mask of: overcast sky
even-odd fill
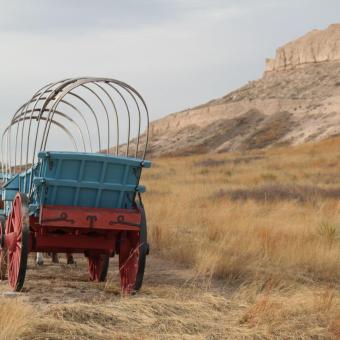
[[[86,75],[111,77],[125,81],[138,89],[144,96],[149,106],[152,120],[173,112],[184,109],[223,95],[251,80],[260,77],[263,71],[265,58],[274,56],[277,47],[315,28],[325,28],[330,24],[340,21],[340,0],[334,0],[152,0],[72,0],[0,0],[0,96],[0,125],[8,120],[10,115],[39,88],[46,83],[69,77]]]

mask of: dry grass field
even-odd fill
[[[244,308],[242,317],[235,310],[234,331],[230,333],[226,325],[226,335],[236,339],[239,329],[248,329],[249,335],[261,337],[306,338],[313,337],[340,338],[340,139],[335,138],[317,144],[242,153],[163,159],[156,162],[153,170],[143,177],[150,190],[145,200],[149,210],[150,232],[153,248],[160,252],[163,256],[188,265],[194,268],[196,275],[212,279],[217,278],[222,285],[234,289],[231,298]]]
[[[148,216],[151,251],[144,285],[139,295],[126,298],[119,295],[115,259],[111,264],[108,284],[88,283],[85,261],[79,258],[75,267],[49,264],[38,269],[31,260],[25,285],[26,290],[17,297],[6,297],[7,283],[0,283],[0,289],[3,293],[0,317],[0,338],[47,339],[222,339],[340,339],[340,137],[314,144],[240,153],[195,156],[154,160],[154,168],[144,171],[143,182],[149,190],[143,197]]]

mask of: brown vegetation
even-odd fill
[[[14,298],[8,298],[4,297],[1,298],[0,311],[0,339],[12,340],[16,339],[25,333],[30,332],[32,328],[31,324],[33,320],[33,308],[27,304],[22,303]]]
[[[64,265],[48,265],[43,268],[36,268],[31,261],[26,284],[26,291],[15,302],[15,306],[4,304],[2,315],[11,320],[25,320],[16,329],[4,318],[1,324],[9,326],[8,336],[30,339],[110,339],[115,338],[154,339],[245,339],[308,339],[313,338],[336,339],[340,336],[340,206],[339,198],[340,177],[340,138],[314,144],[252,152],[158,159],[151,170],[144,172],[142,181],[149,190],[143,197],[148,216],[151,250],[145,284],[139,295],[128,298],[120,297],[117,282],[116,258],[111,263],[108,283],[104,285],[88,282],[85,260],[78,258],[76,267],[68,268]],[[0,289],[7,289],[5,282]]]
[[[333,139],[320,143],[291,148],[272,149],[262,153],[254,152],[180,158],[170,158],[157,161],[157,168],[143,177],[150,190],[146,198],[146,204],[149,208],[150,231],[153,247],[165,256],[194,267],[197,274],[220,279],[224,286],[235,287],[234,296],[239,297],[239,302],[249,306],[244,315],[240,327],[254,330],[254,334],[264,337],[265,333],[256,333],[259,325],[266,326],[269,337],[281,336],[285,338],[317,336],[337,337],[340,306],[340,176],[340,139]]]

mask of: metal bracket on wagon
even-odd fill
[[[68,214],[66,212],[62,212],[59,217],[48,219],[42,220],[41,223],[44,224],[48,223],[49,222],[58,222],[62,221],[67,222],[71,224],[74,224],[75,221],[72,219],[68,219]]]
[[[125,221],[125,217],[122,215],[118,215],[116,221],[110,221],[109,224],[112,225],[118,225],[116,224],[125,225],[139,227],[140,229],[141,225],[142,224],[137,224],[133,222]]]
[[[45,226],[73,227],[91,229],[95,228],[99,230],[107,229],[126,230],[134,230],[138,231],[140,228],[141,218],[140,211],[133,209],[112,209],[98,208],[67,206],[42,206],[40,214],[40,223]]]

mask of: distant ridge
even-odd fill
[[[297,144],[312,140],[320,140],[340,133],[340,24],[334,24],[323,30],[314,30],[301,37],[278,48],[275,58],[266,60],[265,72],[261,79],[253,81],[221,98],[213,100],[205,104],[176,113],[167,116],[151,123],[150,136],[150,156],[178,155],[271,147],[277,145]]]

